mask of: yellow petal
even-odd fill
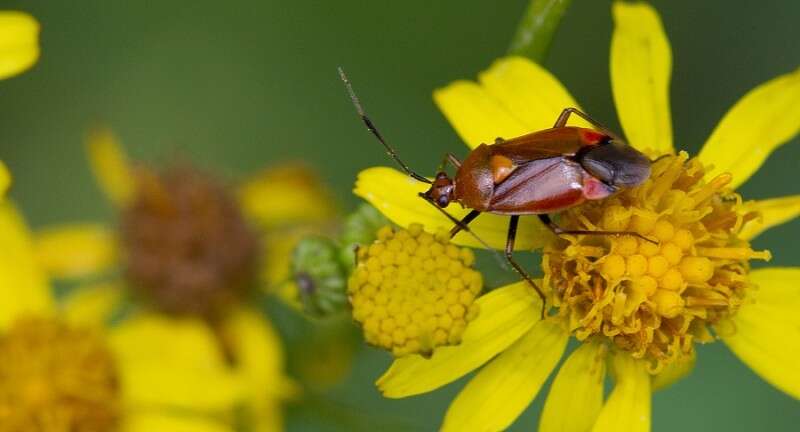
[[[301,348],[295,352],[297,360],[292,364],[293,369],[303,382],[314,391],[323,392],[331,389],[345,381],[351,374],[354,368],[354,358],[358,353],[363,342],[360,336],[352,332],[352,318],[348,315],[329,318],[315,326],[308,337],[304,338],[305,342]]]
[[[800,357],[800,285],[800,268],[770,268],[753,271],[749,277],[759,288],[754,294],[756,303],[743,305],[733,319],[735,333],[731,334],[721,333],[722,338],[734,353],[755,372],[770,384],[800,400],[800,369],[797,362]]]
[[[560,81],[548,71],[539,65],[523,57],[508,57],[496,61],[489,69],[479,75],[479,81],[487,93],[524,125],[526,129],[522,134],[552,127],[564,108],[573,107],[579,107],[577,103]],[[586,122],[578,117],[570,118],[569,124],[588,126]],[[512,135],[496,135],[505,138],[510,138],[521,134]]]
[[[124,207],[133,197],[136,185],[132,170],[127,155],[116,137],[110,129],[96,129],[89,134],[86,144],[88,156],[92,171],[97,182],[110,201],[119,207]]]
[[[283,424],[283,415],[281,411],[281,405],[273,403],[261,411],[257,417],[253,419],[252,424],[248,425],[253,432],[280,432],[285,430]]]
[[[0,203],[0,258],[0,329],[6,328],[12,320],[24,314],[35,314],[52,313],[54,309],[54,301],[46,278],[35,257],[31,235],[22,217],[18,212],[13,204],[6,200]]]
[[[473,82],[461,80],[452,83],[434,92],[434,100],[445,116],[468,146],[474,148],[483,143],[493,143],[497,137],[512,138],[534,131],[552,127],[562,110],[568,107],[577,107],[577,104],[560,82],[544,68],[522,57],[506,57],[498,60],[486,71],[479,75],[480,86]],[[586,125],[582,120],[577,119],[570,124]]]
[[[622,352],[613,354],[611,366],[615,380],[615,385],[592,430],[594,432],[646,432],[650,430],[651,416],[651,393],[650,378],[645,361],[633,359],[629,354]]]
[[[788,141],[800,131],[800,69],[793,72],[780,76],[760,85],[747,93],[727,112],[706,142],[699,154],[700,160],[707,164],[712,164],[714,168],[706,174],[713,176],[726,172],[733,174],[733,181],[730,186],[735,188],[742,184],[757,171],[772,151]]]
[[[224,329],[225,341],[228,345],[236,361],[237,371],[247,383],[254,398],[276,398],[290,395],[294,390],[289,380],[284,375],[284,355],[281,341],[276,331],[264,316],[248,308],[235,309],[224,323]]]
[[[261,276],[267,287],[274,290],[283,299],[289,304],[300,307],[299,298],[291,276],[291,266],[292,254],[298,242],[307,236],[324,234],[318,227],[308,226],[301,226],[271,231],[262,236],[261,243],[265,252],[261,258]]]
[[[506,429],[524,410],[535,397],[539,390],[562,356],[568,340],[569,334],[561,324],[545,321],[536,325],[522,338],[482,369],[466,386],[459,394],[448,409],[442,429],[444,431],[498,431]]]
[[[68,321],[76,325],[99,326],[103,326],[113,315],[123,298],[123,288],[119,282],[115,283],[105,283],[83,286],[73,290],[64,300],[63,307],[63,314]]]
[[[694,349],[690,355],[683,355],[668,365],[659,373],[653,376],[651,382],[652,391],[655,392],[666,388],[687,376],[693,369],[696,362],[696,352]]]
[[[25,12],[9,11],[0,12],[0,80],[19,74],[34,65],[39,57],[39,25],[35,18]]]
[[[796,267],[773,267],[755,270],[750,273],[750,278],[759,288],[753,291],[753,297],[757,306],[773,309],[778,313],[783,313],[788,312],[789,319],[796,319],[800,320],[800,314],[796,313],[800,308],[800,268]],[[795,308],[795,312],[792,312],[792,308]]]
[[[514,137],[530,132],[524,123],[510,113],[484,89],[474,82],[459,80],[435,91],[433,97],[436,104],[462,139],[470,148],[474,148],[483,143],[493,143],[496,137]]]
[[[760,218],[749,222],[745,224],[740,234],[741,238],[749,240],[753,239],[763,232],[773,227],[792,220],[800,214],[800,195],[764,200],[752,201],[744,204],[744,211],[755,211],[760,214]]]
[[[0,160],[0,199],[2,199],[5,195],[8,190],[11,183],[11,177],[9,172],[5,164]]]
[[[224,341],[228,345],[235,360],[237,374],[245,385],[246,401],[252,420],[266,430],[280,430],[279,426],[282,422],[282,418],[279,401],[297,392],[296,386],[284,373],[284,354],[279,336],[264,316],[246,308],[238,308],[225,320],[223,329]]]
[[[360,172],[355,186],[354,193],[368,201],[393,222],[403,227],[407,227],[412,223],[422,223],[427,231],[434,232],[440,228],[449,230],[454,224],[429,203],[418,196],[418,192],[424,192],[428,186],[411,178],[396,170],[385,167],[373,167]],[[497,249],[503,249],[506,243],[509,217],[491,214],[482,214],[469,225],[470,229],[491,247]],[[552,234],[539,221],[535,216],[522,217],[517,232],[515,250],[528,250],[543,246]],[[454,237],[454,243],[473,247],[483,247],[473,236],[464,231]],[[457,219],[464,217],[470,211],[452,203],[445,210]]]
[[[632,3],[618,1],[613,3],[613,13],[615,25],[611,45],[610,73],[614,99],[621,125],[631,145],[642,150],[651,150],[654,155],[673,153],[672,131],[669,92],[672,61],[670,45],[657,12],[650,6],[642,2]]]
[[[114,233],[104,225],[88,223],[58,226],[46,228],[35,234],[35,247],[39,261],[45,270],[52,276],[58,278],[72,278],[92,276],[102,272],[112,266],[117,261],[117,249]]]
[[[552,385],[544,406],[541,418],[539,432],[585,432],[591,428],[600,412],[603,402],[603,389],[605,374],[607,348],[601,343],[584,343],[571,354],[567,360],[561,367]]]
[[[286,164],[264,170],[244,182],[237,191],[242,210],[249,218],[265,228],[272,228],[283,225],[292,225],[327,221],[336,215],[335,207],[331,193],[322,182],[316,172],[303,164]]]
[[[384,396],[391,398],[401,398],[431,391],[455,380],[480,366],[515,342],[539,321],[541,301],[526,282],[520,282],[497,289],[477,299],[480,310],[479,316],[466,327],[460,346],[438,347],[430,359],[425,359],[419,356],[408,356],[395,360],[391,367],[376,383]]]
[[[127,413],[123,418],[123,423],[120,429],[124,432],[228,432],[234,432],[234,428],[210,417],[205,418],[198,416],[192,416],[181,413],[171,413],[146,411]]]
[[[214,333],[202,320],[169,318],[151,313],[131,318],[110,330],[109,343],[116,358],[120,373],[122,393],[126,404],[134,407],[155,405],[180,409],[206,411],[223,411],[231,409],[243,398],[243,384],[227,366]]]

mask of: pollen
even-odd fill
[[[478,305],[474,302],[483,287],[482,275],[474,269],[475,258],[471,250],[450,244],[448,232],[441,231],[434,235],[424,231],[420,224],[412,224],[407,230],[385,226],[378,231],[377,238],[371,245],[359,247],[357,254],[357,265],[348,282],[348,292],[354,320],[361,324],[367,342],[392,352],[396,358],[416,353],[429,357],[437,347],[459,344],[466,326],[478,315]]]
[[[647,239],[631,235],[607,236],[586,235],[560,236],[545,247],[543,261],[544,283],[552,289],[558,314],[568,320],[570,328],[578,339],[603,338],[611,345],[630,352],[634,357],[648,360],[651,373],[657,373],[665,366],[693,352],[695,343],[712,342],[714,325],[736,313],[755,287],[748,280],[751,259],[770,260],[770,252],[753,250],[748,242],[738,236],[744,224],[756,216],[743,210],[742,197],[728,187],[732,176],[723,174],[711,179],[705,179],[705,166],[682,152],[660,158],[653,164],[651,177],[640,186],[626,190],[605,200],[591,202],[564,212],[559,222],[564,229],[625,231],[638,233]]]
[[[0,432],[37,431],[56,431],[99,432],[116,430],[119,422],[120,401],[118,379],[113,359],[102,338],[92,330],[75,328],[56,320],[24,318],[17,321],[0,337],[0,421]]]

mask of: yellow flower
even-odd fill
[[[383,227],[377,234],[377,239],[371,245],[359,248],[357,255],[358,264],[348,282],[348,293],[354,320],[362,324],[366,341],[371,344],[392,351],[396,358],[416,353],[429,357],[436,348],[460,343],[464,329],[480,313],[474,301],[482,288],[482,275],[472,268],[476,258],[469,249],[460,249],[450,244],[448,232],[443,230],[434,236],[423,231],[422,225],[412,224],[408,230]]]
[[[23,12],[11,11],[0,11],[0,79],[9,78],[23,72],[35,64],[39,56],[39,45],[38,41],[39,25],[35,18]],[[11,179],[5,164],[0,160],[0,199],[4,196],[10,185]]]
[[[289,302],[297,302],[296,288],[290,281],[288,262],[294,245],[305,235],[324,231],[337,213],[330,194],[321,184],[313,171],[301,164],[287,164],[260,172],[237,186],[233,197],[217,190],[225,187],[193,170],[180,167],[159,175],[132,164],[115,136],[109,130],[101,129],[90,134],[87,146],[92,171],[105,195],[123,213],[129,210],[142,195],[148,195],[147,214],[158,210],[160,193],[185,194],[188,189],[197,188],[224,196],[203,212],[240,212],[246,223],[255,233],[261,250],[267,251],[258,258],[259,278],[268,289],[277,291]],[[77,223],[44,228],[37,235],[37,251],[46,270],[56,278],[82,278],[108,271],[131,251],[125,251],[118,233],[103,224],[89,223]],[[236,209],[217,208],[228,206],[230,200],[234,200]],[[234,225],[224,229],[238,229]],[[176,180],[168,177],[184,177]]]
[[[11,178],[7,168],[5,164],[0,160],[0,200],[4,197],[11,183]]]
[[[299,165],[265,171],[239,186],[236,194],[229,194],[224,186],[194,170],[181,166],[157,174],[143,167],[133,166],[114,136],[108,131],[97,131],[89,138],[88,149],[93,171],[105,193],[121,212],[120,231],[116,232],[101,224],[83,223],[45,228],[36,234],[37,260],[52,277],[70,279],[84,284],[69,301],[70,307],[102,324],[118,313],[127,287],[154,306],[154,312],[134,312],[121,321],[129,339],[144,341],[157,333],[161,322],[190,327],[221,362],[221,367],[241,383],[246,417],[242,421],[258,430],[275,430],[281,427],[281,403],[292,391],[292,384],[283,375],[283,355],[278,337],[266,317],[246,305],[247,288],[252,285],[254,273],[271,286],[286,283],[288,272],[275,266],[288,267],[288,256],[300,233],[315,229],[331,219],[334,210],[327,193],[309,170]],[[152,349],[153,342],[128,342],[119,344],[131,358]],[[140,380],[129,384],[144,393],[152,392],[152,380]],[[195,385],[203,385],[202,371],[198,370],[195,383],[185,391],[198,392]],[[141,364],[140,376],[157,367],[157,358],[153,364]],[[125,278],[118,278],[114,270],[122,265],[125,269]],[[276,203],[274,213],[263,202]],[[192,357],[192,351],[186,349],[186,361]],[[265,251],[263,258],[259,256],[259,244]],[[161,345],[170,346],[171,342],[164,340]]]
[[[11,11],[0,11],[0,79],[5,79],[23,72],[35,64],[39,57],[39,23],[31,16],[23,12]]]
[[[571,333],[584,342],[570,354],[556,375],[540,419],[540,431],[601,431],[650,430],[650,393],[684,376],[694,364],[694,342],[714,339],[710,329],[762,378],[795,398],[800,398],[800,375],[795,361],[800,349],[800,289],[800,268],[769,268],[750,271],[749,259],[769,259],[769,252],[752,250],[749,243],[758,233],[800,215],[800,196],[743,202],[734,190],[756,172],[770,153],[800,131],[800,70],[781,76],[752,89],[724,116],[695,160],[674,151],[668,93],[672,54],[657,13],[647,4],[617,2],[612,6],[615,24],[610,58],[612,87],[618,114],[630,144],[653,155],[666,155],[653,164],[653,176],[643,185],[605,200],[563,212],[560,223],[585,229],[631,229],[660,239],[657,245],[630,237],[567,236],[557,239],[541,235],[539,244],[547,243],[543,262],[546,284],[558,313],[539,321],[540,300],[525,281],[499,288],[476,300],[481,314],[465,329],[460,346],[439,347],[428,360],[415,355],[397,359],[376,384],[386,397],[397,398],[429,392],[482,367],[450,405],[442,430],[502,430],[509,426],[531,402],[563,356]],[[458,81],[434,92],[434,100],[469,147],[550,127],[563,108],[579,106],[556,78],[538,65],[521,58],[503,58],[479,76],[479,82]],[[371,168],[360,173],[355,190],[401,227],[420,221],[430,228],[451,227],[449,222],[415,196],[427,187],[390,168]],[[505,245],[506,218],[481,216],[475,221],[473,230],[495,248]],[[607,367],[616,384],[604,402],[603,387]],[[535,223],[518,238],[533,246]],[[453,241],[475,246],[470,237],[461,233]],[[454,215],[461,218],[468,210],[454,209]]]
[[[248,368],[231,370],[209,327],[197,319],[172,319],[151,314],[143,314],[113,327],[105,328],[97,323],[109,312],[110,300],[117,293],[101,288],[70,298],[63,309],[56,306],[45,274],[38,265],[30,233],[12,204],[5,203],[0,206],[0,239],[4,245],[0,262],[0,416],[0,431],[40,431],[65,430],[98,432],[120,430],[133,432],[159,430],[223,432],[233,431],[237,410],[248,398],[248,380],[259,379],[264,388],[279,391],[285,380],[280,372],[280,346],[276,336],[250,312],[242,311],[229,324],[231,335],[244,335],[231,344],[245,362],[266,372],[258,376],[248,373]],[[261,410],[277,410],[277,396],[261,404]],[[249,332],[262,332],[257,338],[243,336]]]

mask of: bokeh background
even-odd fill
[[[88,127],[102,123],[115,129],[134,158],[159,162],[181,154],[234,180],[268,164],[301,159],[316,167],[348,210],[358,203],[350,191],[355,174],[365,167],[388,163],[381,150],[357,120],[336,73],[336,66],[344,65],[373,118],[410,164],[425,172],[432,171],[446,150],[462,155],[466,150],[431,101],[431,90],[454,79],[472,77],[505,51],[527,0],[492,2],[475,0],[379,2],[357,1],[191,1],[134,2],[101,0],[79,1],[5,1],[1,8],[28,10],[42,23],[42,59],[31,71],[0,84],[0,158],[8,164],[15,177],[12,193],[34,227],[70,220],[112,220],[112,210],[92,181],[81,146]],[[701,2],[655,1],[673,48],[672,112],[677,146],[695,153],[726,109],[750,88],[800,65],[800,1],[705,0]],[[798,430],[800,405],[762,381],[718,343],[700,348],[698,366],[689,378],[654,396],[654,430],[694,431]],[[391,361],[387,354],[365,347],[359,351],[351,377],[331,391],[327,401],[290,409],[290,430],[434,430],[463,380],[433,394],[397,401],[382,399],[371,383]],[[568,11],[545,63],[567,86],[588,112],[618,130],[608,78],[608,45],[611,33],[610,1],[576,0]],[[800,142],[796,139],[772,155],[762,170],[741,189],[745,197],[762,198],[799,193]],[[755,243],[774,252],[773,265],[800,265],[800,222],[770,230]],[[534,430],[543,401],[541,396],[511,430]],[[292,318],[278,306],[275,319],[286,334],[291,334]]]

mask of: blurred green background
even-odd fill
[[[112,211],[93,182],[82,151],[82,140],[88,127],[105,123],[116,130],[134,158],[157,161],[184,154],[234,180],[274,162],[302,159],[316,166],[348,209],[358,202],[349,192],[356,172],[364,167],[388,163],[381,150],[357,120],[336,73],[336,65],[345,66],[372,117],[410,163],[424,173],[433,170],[445,151],[463,154],[466,150],[431,102],[431,90],[457,78],[471,77],[504,52],[527,0],[496,2],[466,0],[433,2],[416,0],[400,2],[336,1],[134,2],[99,0],[75,2],[30,0],[5,2],[2,8],[28,10],[42,22],[42,59],[32,71],[0,84],[0,158],[10,166],[15,178],[12,193],[35,227],[66,220],[112,220]],[[677,146],[695,153],[725,110],[752,86],[800,66],[800,1],[706,1],[698,2],[655,1],[673,46],[672,112]],[[689,378],[654,396],[654,430],[696,431],[798,430],[800,404],[761,381],[720,343],[700,348],[698,367]],[[381,399],[371,383],[390,362],[388,355],[366,348],[359,353],[352,377],[331,393],[332,402],[292,410],[288,425],[294,430],[366,430],[381,429],[434,430],[463,380],[431,395],[396,401]],[[575,0],[558,32],[545,65],[561,79],[588,112],[618,130],[608,81],[608,46],[611,32],[610,1]],[[761,198],[800,193],[795,175],[800,169],[800,144],[797,138],[769,158],[765,167],[741,190],[746,198]],[[760,237],[755,246],[773,250],[773,265],[800,265],[800,224],[795,222]],[[542,396],[511,429],[534,430]]]

